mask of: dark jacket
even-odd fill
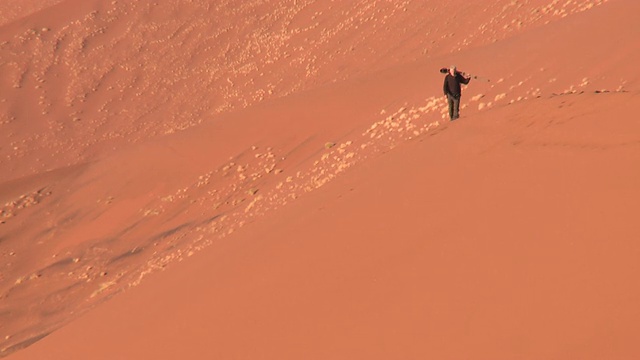
[[[461,84],[469,84],[470,78],[463,77],[461,73],[457,72],[455,76],[452,76],[450,73],[445,76],[443,88],[444,95],[451,95],[458,98],[461,96]]]

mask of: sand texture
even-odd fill
[[[17,359],[640,359],[640,119],[640,23],[640,2],[635,0],[353,1],[305,0],[269,1],[0,0],[0,357]],[[453,64],[473,77],[462,93],[460,119],[450,123],[439,69]]]

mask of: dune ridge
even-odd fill
[[[36,12],[45,10],[47,8],[57,4],[65,0],[3,0],[1,5],[2,7],[2,12],[0,16],[0,26],[2,26],[11,23],[28,16]]]
[[[422,58],[436,56],[500,40],[523,31],[599,5],[605,1],[578,1],[562,4],[557,1],[532,1],[526,2],[498,1],[488,7],[478,2],[409,2],[363,1],[340,4],[321,1],[261,2],[225,1],[213,5],[206,1],[155,3],[151,1],[123,2],[67,0],[55,6],[51,12],[41,11],[21,21],[6,25],[1,37],[4,80],[0,85],[6,101],[0,107],[0,120],[7,145],[0,149],[1,180],[7,180],[84,161],[122,145],[181,130],[212,119],[218,114],[326,84]],[[459,20],[466,22],[465,31],[455,34],[448,22]],[[450,7],[461,8],[449,17]]]
[[[153,312],[130,313],[128,302],[149,302],[155,292],[177,287],[200,295],[195,310],[220,295],[220,306],[234,303],[233,291],[279,290],[298,297],[295,286],[284,285],[279,266],[260,252],[298,243],[286,230],[311,239],[278,257],[291,275],[299,256],[305,257],[325,239],[328,247],[363,247],[368,236],[379,240],[375,249],[397,251],[365,225],[380,213],[397,212],[382,233],[406,239],[400,246],[419,250],[418,235],[434,230],[416,216],[415,206],[454,227],[455,214],[438,216],[436,209],[472,193],[437,195],[446,184],[435,178],[459,173],[449,161],[493,179],[500,159],[519,170],[514,152],[521,151],[543,178],[556,179],[549,155],[558,152],[572,179],[586,182],[570,194],[612,193],[614,201],[604,195],[598,204],[607,209],[624,204],[598,226],[590,212],[580,213],[596,235],[613,224],[619,227],[618,240],[608,254],[617,256],[624,247],[632,254],[638,250],[626,241],[639,233],[631,224],[638,192],[634,182],[639,140],[635,123],[625,110],[637,103],[638,73],[631,60],[640,57],[633,21],[638,5],[631,1],[553,1],[497,2],[481,11],[478,4],[462,7],[457,2],[419,3],[364,2],[349,6],[319,1],[238,5],[233,0],[212,8],[206,1],[150,7],[150,3],[85,2],[74,22],[64,15],[38,30],[47,11],[3,27],[2,38],[18,37],[2,43],[3,65],[30,70],[15,73],[3,86],[6,137],[2,166],[0,247],[6,267],[2,270],[2,356],[39,341],[14,357],[33,358],[47,354],[48,358],[133,356],[171,358],[166,348],[132,344],[122,337],[141,338],[104,319],[129,317],[133,329],[144,328]],[[464,93],[463,122],[447,123],[437,68],[452,63],[481,72]],[[207,349],[194,337],[177,333],[180,319],[169,315],[161,327],[194,350],[213,355],[249,354],[231,334],[226,347]],[[478,194],[494,194],[495,206],[479,200],[472,209],[508,216],[509,197],[482,181]],[[473,230],[464,234],[503,244],[514,233],[496,230],[463,211]],[[553,201],[546,189],[569,204],[549,213],[565,215],[587,203],[559,195],[548,182],[533,193]],[[107,349],[100,339],[88,337],[85,345],[68,342],[86,330],[99,328],[122,345]],[[194,322],[196,313],[184,309],[191,300],[175,294],[153,309],[173,309]],[[607,178],[584,181],[620,152],[621,160],[608,170],[621,175],[619,184],[611,185]],[[223,46],[202,49],[203,33],[231,44],[252,38],[260,49]],[[256,344],[293,338],[291,332],[278,339],[265,335],[262,326],[245,330]],[[254,304],[239,302],[259,319],[266,321],[275,303]],[[206,57],[227,47],[218,76],[201,77],[217,60]],[[515,185],[509,195],[526,193],[527,178],[506,170]],[[347,320],[351,300],[324,295]],[[316,319],[310,297],[293,311],[301,318]],[[465,19],[464,36],[443,30],[451,19]],[[347,260],[369,268],[371,259],[352,253],[338,268],[348,272]],[[251,288],[256,270],[278,286]],[[112,69],[118,56],[135,69],[127,76]],[[460,239],[455,231],[436,229],[433,239]],[[234,284],[222,276],[241,264],[248,268],[231,277],[246,281]],[[486,148],[485,168],[469,164],[479,158],[475,144]],[[312,357],[308,353],[288,352],[274,346],[268,354]],[[315,237],[305,227],[317,228],[316,215],[329,225]],[[63,55],[43,56],[50,45],[59,40]],[[205,317],[231,324],[217,309],[208,309]],[[378,177],[391,183],[384,192],[368,184]],[[324,288],[332,284],[314,272],[302,271]],[[226,39],[215,33],[217,19],[228,25]],[[272,94],[257,77],[280,81]],[[365,308],[389,316],[382,300]],[[427,354],[419,344],[407,348],[408,357]],[[544,233],[548,239],[564,239],[552,224]],[[353,348],[330,336],[340,355]],[[422,200],[395,202],[392,198],[437,199],[426,209]],[[369,291],[368,285],[339,281],[334,284]],[[141,337],[166,343],[159,329]],[[23,100],[42,90],[38,108]],[[144,282],[148,275],[189,258],[183,263]],[[85,316],[40,342],[43,337],[89,311]],[[637,273],[624,256],[619,263],[631,275]],[[617,300],[626,296],[617,283],[610,287]],[[423,290],[403,288],[407,295],[423,298]],[[200,286],[186,288],[180,282],[193,278]],[[70,0],[55,7],[60,10],[80,4]],[[362,186],[372,195],[348,195]],[[275,31],[289,34],[273,45]],[[221,283],[206,286],[204,273]],[[370,331],[384,334],[384,320]],[[500,359],[514,354],[491,349]],[[445,342],[461,335],[453,327]],[[398,270],[392,278],[402,280],[408,273]],[[572,236],[584,235],[573,221]],[[138,284],[138,288],[95,306]],[[463,188],[471,183],[459,179],[452,183]],[[218,333],[214,320],[204,328]],[[318,215],[325,208],[341,215]],[[620,274],[620,268],[606,267],[607,273]],[[417,22],[427,13],[434,22]],[[548,216],[532,207],[531,216]],[[634,353],[630,341],[621,349]],[[446,293],[447,285],[430,283]],[[547,41],[552,33],[564,41]],[[326,200],[354,196],[353,201]],[[203,14],[215,14],[214,20],[204,20]],[[96,61],[108,51],[114,57]],[[76,128],[67,128],[73,114]],[[328,255],[320,250],[314,262]],[[379,260],[397,268],[397,261]],[[124,91],[113,97],[118,83]],[[496,238],[477,235],[498,232]],[[509,244],[506,253],[519,254]],[[566,156],[583,159],[572,164]],[[326,229],[348,229],[345,234]],[[568,330],[574,319],[564,319]],[[564,271],[557,261],[552,268]],[[626,295],[638,296],[635,288]]]

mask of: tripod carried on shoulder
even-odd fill
[[[465,77],[471,77],[472,79],[486,82],[490,82],[490,79],[480,76],[468,74],[467,73],[456,70],[456,74],[459,74]],[[439,73],[445,74],[449,73],[449,68],[444,67],[439,70],[441,72]]]

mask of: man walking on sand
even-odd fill
[[[471,77],[457,71],[456,66],[452,65],[449,69],[449,71],[444,80],[443,90],[448,102],[449,114],[451,121],[455,120],[459,118],[459,109],[461,93],[461,84],[468,84],[471,78]]]

